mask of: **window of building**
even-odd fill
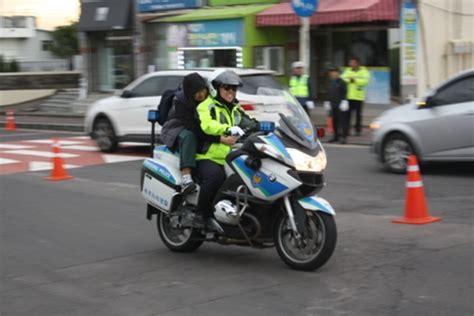
[[[2,17],[2,25],[0,25],[4,28],[26,28],[27,26],[27,22],[26,17],[21,16],[11,17],[4,17],[6,16]]]
[[[284,74],[284,48],[277,46],[270,47],[254,47],[254,62],[255,68],[260,68],[267,69],[275,71],[279,75]]]
[[[221,48],[183,48],[178,51],[178,67],[181,69],[205,68],[214,67],[233,67],[242,68],[242,52],[240,47],[235,48],[231,47],[223,47]]]
[[[53,41],[49,40],[43,40],[42,43],[42,50],[45,51],[50,51],[53,44]]]

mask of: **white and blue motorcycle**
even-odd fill
[[[265,111],[278,113],[280,118],[276,130],[274,122],[260,122],[258,131],[251,133],[227,156],[225,164],[226,180],[216,195],[214,216],[218,224],[213,230],[193,227],[194,212],[199,192],[185,195],[180,192],[179,156],[163,145],[153,149],[153,157],[145,160],[142,167],[141,186],[142,193],[147,202],[147,217],[150,221],[153,215],[157,215],[157,228],[162,241],[170,250],[178,252],[190,252],[196,250],[205,241],[261,248],[275,246],[281,259],[291,268],[310,271],[319,268],[327,262],[335,249],[337,233],[334,217],[335,213],[330,204],[318,194],[324,186],[323,172],[326,166],[326,155],[308,116],[289,94],[271,89],[262,89],[259,93],[262,98],[266,98],[266,104],[273,103]],[[156,122],[156,111],[149,111],[149,121]]]

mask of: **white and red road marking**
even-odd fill
[[[0,143],[0,175],[31,171],[50,170],[52,169],[51,157],[53,156],[52,149],[53,140],[49,139],[41,139],[39,140],[27,140],[7,142]],[[148,154],[141,151],[111,154],[103,154],[89,137],[83,136],[78,137],[59,138],[61,154],[65,168],[78,168],[87,166],[144,159]],[[122,146],[129,147],[138,144],[130,143],[126,143]]]

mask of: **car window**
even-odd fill
[[[445,86],[441,88],[437,91],[433,97],[433,105],[439,106],[444,105],[459,103],[468,102],[474,102],[474,76],[469,76],[456,81]]]
[[[257,89],[261,87],[266,88],[282,89],[282,87],[275,77],[271,75],[252,75],[250,76],[240,76],[243,82],[243,86],[239,90],[244,93],[249,94],[253,94],[253,95],[257,94]]]
[[[171,89],[177,89],[181,83],[183,78],[182,76],[158,76],[152,77],[147,79],[138,85],[132,90],[134,97],[138,97],[157,96],[162,95],[164,91]]]

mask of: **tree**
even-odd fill
[[[61,58],[65,58],[69,60],[69,68],[72,69],[72,57],[80,52],[79,51],[78,38],[76,28],[76,22],[70,25],[56,27],[52,34],[53,38],[53,43],[51,46],[51,52]]]
[[[4,62],[4,58],[3,55],[0,55],[0,72],[6,72],[6,65],[7,67],[5,60]]]
[[[15,59],[11,59],[13,60],[10,60],[9,67],[9,72],[19,72],[20,70],[20,68],[17,61]]]

